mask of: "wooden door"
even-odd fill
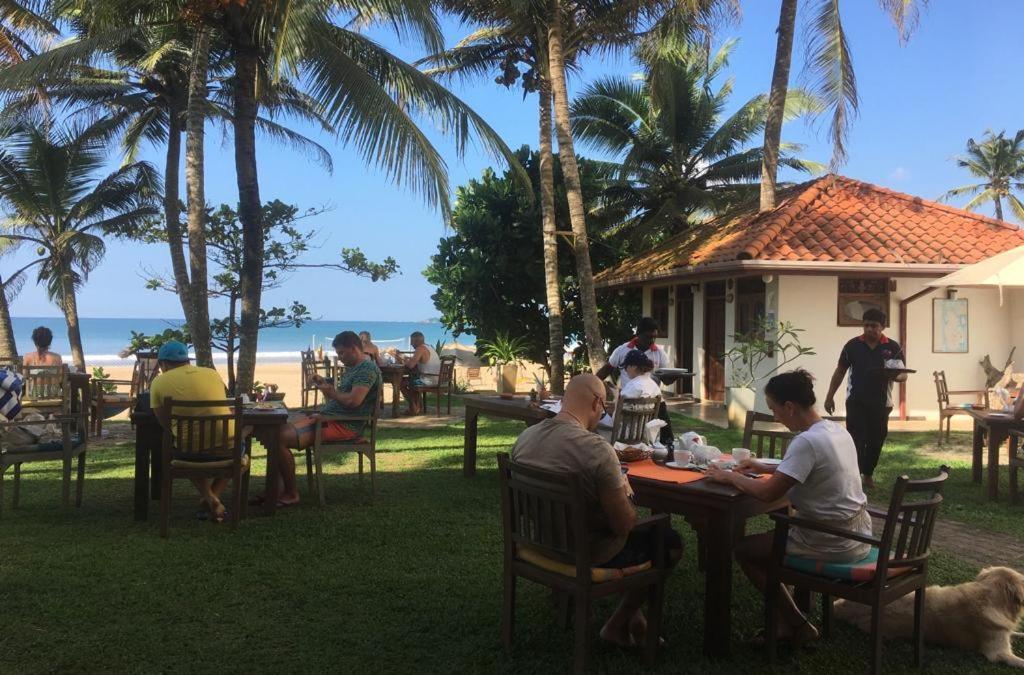
[[[685,285],[676,287],[675,295],[677,312],[675,349],[676,353],[676,367],[693,372],[694,361],[693,357],[694,345],[693,327],[694,317],[694,310],[692,286]],[[676,394],[693,394],[694,383],[692,378],[681,378],[677,383]]]
[[[724,282],[706,283],[704,327],[704,382],[707,399],[713,401],[724,401],[725,387],[725,323],[726,315],[725,286]]]

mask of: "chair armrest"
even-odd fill
[[[947,394],[952,395],[983,395],[987,393],[987,390],[958,390],[954,391],[950,390],[952,391],[947,391]]]
[[[656,529],[664,523],[667,525],[671,519],[670,515],[666,513],[662,513],[649,516],[638,520],[633,527],[633,531],[644,531]]]
[[[790,516],[775,512],[768,514],[772,519],[778,522],[784,522],[788,525],[795,526],[865,543],[875,546],[879,546],[881,542],[878,538],[864,535],[848,530],[833,527],[819,522],[797,517]]]
[[[866,511],[873,517],[881,519],[885,519],[888,518],[888,512],[881,509],[874,508],[869,506],[870,507],[866,507]]]
[[[361,416],[353,415],[319,415],[318,422],[337,421],[368,421],[372,420],[372,416],[370,415]]]

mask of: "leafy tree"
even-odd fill
[[[549,349],[543,259],[536,254],[544,234],[536,227],[541,201],[530,197],[507,171],[502,177],[487,168],[480,177],[457,189],[452,222],[453,234],[440,240],[438,250],[424,274],[437,289],[432,298],[441,315],[441,322],[456,336],[470,331],[481,344],[503,335],[522,336],[527,344],[527,358],[537,362],[549,361]],[[582,342],[583,326],[579,286],[571,256],[559,256],[561,291],[565,299],[564,322],[566,339]],[[639,313],[639,295],[632,293],[626,296],[605,296],[601,310],[602,329],[614,340],[626,335]],[[589,207],[595,206],[607,180],[602,163],[579,159],[583,191]],[[624,254],[615,242],[601,241],[596,232],[604,226],[599,218],[591,218],[594,261],[601,266],[614,265]],[[554,165],[556,222],[561,230],[569,223],[567,198],[558,161]],[[523,147],[517,153],[539,192],[540,155]]]
[[[683,39],[649,42],[636,56],[643,67],[643,78],[607,77],[588,85],[572,104],[573,132],[580,141],[617,159],[613,180],[605,191],[606,207],[626,215],[618,229],[642,250],[681,230],[693,217],[704,218],[752,200],[757,195],[763,148],[749,146],[763,130],[768,97],[761,95],[753,97],[727,118],[724,114],[733,87],[731,78],[715,90],[714,84],[727,66],[735,41],[727,41],[713,55]],[[815,99],[798,90],[789,93],[788,117],[816,110]],[[800,171],[820,171],[825,167],[790,154],[801,146],[787,145],[781,163]]]
[[[279,288],[290,278],[290,273],[300,269],[313,268],[343,271],[367,277],[375,281],[388,279],[399,271],[396,261],[389,257],[380,263],[370,261],[360,249],[343,248],[337,262],[306,262],[306,256],[316,247],[319,234],[316,230],[303,230],[298,227],[300,220],[321,214],[324,210],[310,209],[301,213],[297,207],[274,200],[263,205],[261,217],[264,229],[264,259],[263,291]],[[242,291],[241,277],[243,265],[243,254],[238,245],[242,230],[237,211],[223,204],[216,209],[206,209],[204,227],[206,244],[214,271],[208,291],[209,298],[227,301],[227,316],[212,319],[209,326],[213,346],[227,355],[229,389],[236,391],[237,374],[235,364],[239,346],[240,302]],[[259,329],[298,327],[313,318],[303,303],[295,299],[289,306],[261,308],[259,314]],[[152,224],[133,235],[148,242],[160,240],[166,235],[157,223]],[[173,278],[152,275],[147,284],[149,288],[176,291]]]
[[[957,165],[982,181],[958,187],[945,193],[940,199],[945,200],[962,197],[973,197],[963,208],[972,211],[987,203],[994,204],[996,218],[1003,220],[1002,199],[1006,200],[1018,221],[1024,222],[1024,204],[1013,192],[1024,190],[1024,130],[1020,130],[1011,138],[1005,137],[1005,130],[995,134],[989,129],[980,143],[970,138],[967,142],[967,153],[956,158]]]
[[[70,129],[53,128],[49,130],[22,127],[11,130],[4,140],[7,153],[0,157],[0,198],[7,215],[0,224],[0,241],[34,247],[37,257],[30,265],[38,267],[38,282],[46,284],[49,296],[63,310],[74,364],[77,370],[84,372],[85,364],[78,317],[76,294],[90,272],[103,258],[106,249],[101,234],[109,231],[134,226],[156,214],[155,198],[160,188],[159,178],[152,166],[141,162],[123,166],[105,177],[96,176],[105,164],[105,148],[102,139]]]

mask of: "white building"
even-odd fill
[[[861,315],[868,307],[879,307],[890,317],[887,333],[905,347],[908,367],[918,369],[901,391],[894,415],[933,419],[938,416],[932,371],[945,370],[949,389],[979,389],[985,384],[985,374],[978,362],[987,354],[997,367],[1002,365],[1012,347],[1017,346],[1017,363],[1024,363],[1024,292],[1007,291],[1002,307],[995,289],[931,290],[924,285],[961,267],[1024,244],[1024,231],[1004,222],[841,176],[830,175],[782,191],[776,209],[760,214],[753,211],[693,229],[597,275],[598,289],[643,288],[643,312],[661,321],[663,346],[677,366],[693,370],[697,375],[680,389],[704,400],[721,401],[732,376],[723,355],[732,345],[734,335],[743,332],[761,317],[788,322],[803,330],[800,341],[817,352],[786,367],[804,367],[816,377],[819,402],[823,400],[842,345],[861,332]],[[845,408],[842,387],[836,405]]]

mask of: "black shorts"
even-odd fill
[[[634,530],[630,532],[622,549],[615,556],[596,567],[615,568],[624,568],[639,565],[652,560],[655,542],[653,535],[657,530]],[[683,547],[681,536],[673,528],[665,528],[663,538],[663,551],[667,554],[672,551],[681,551]]]

